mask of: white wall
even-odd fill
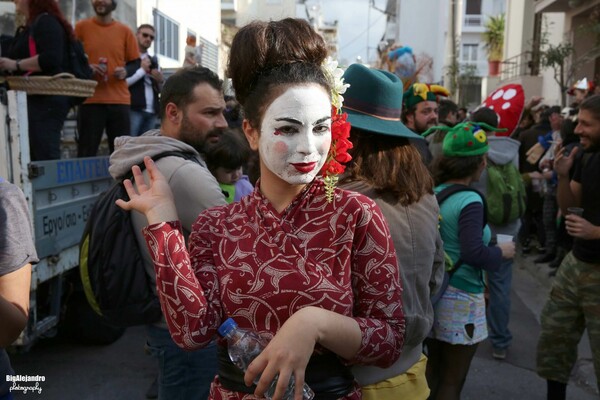
[[[531,43],[533,36],[535,12],[534,11],[534,4],[533,0],[508,0],[506,20],[506,31],[504,53],[504,58],[507,59],[518,55],[526,51],[531,50]]]
[[[564,41],[565,39],[564,33],[565,25],[565,13],[544,13],[545,22],[542,23],[542,30],[546,25],[549,43],[556,45]],[[543,103],[552,106],[561,104],[560,88],[554,77],[554,69],[544,69],[540,71],[543,78],[543,83],[541,96],[544,98]]]
[[[267,21],[272,20],[278,20],[287,17],[292,17],[296,16],[296,0],[238,0],[238,10],[236,14],[236,26],[242,26],[256,19]]]
[[[415,55],[422,53],[426,53],[433,58],[433,73],[434,81],[438,82],[442,80],[445,52],[445,34],[448,24],[448,0],[402,0],[400,12],[400,31],[398,44],[412,48]]]
[[[203,0],[199,1],[179,0],[137,0],[137,16],[138,26],[143,23],[153,24],[153,9],[156,8],[179,24],[179,60],[174,60],[170,58],[160,57],[160,65],[164,68],[174,68],[179,67],[183,64],[184,50],[188,29],[193,31],[198,35],[203,37],[212,43],[218,46],[221,41],[221,4],[220,0]],[[223,66],[219,64],[219,75],[223,77]],[[153,47],[149,51],[154,52]]]

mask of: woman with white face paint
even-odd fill
[[[230,363],[225,341],[219,347],[220,368],[211,389],[210,399],[249,399],[262,396],[275,377],[279,377],[274,399],[281,399],[291,375],[296,379],[295,399],[300,399],[304,381],[315,391],[315,399],[361,399],[361,392],[348,366],[354,364],[389,366],[400,356],[404,337],[404,321],[398,265],[388,227],[377,205],[363,195],[327,186],[320,177],[323,166],[327,168],[332,140],[332,105],[330,80],[321,66],[326,56],[325,42],[305,21],[293,19],[268,22],[254,22],[242,28],[233,39],[228,74],[232,80],[237,99],[244,109],[243,129],[251,148],[259,151],[261,176],[253,193],[236,203],[207,210],[199,216],[186,248],[168,186],[150,159],[145,159],[151,182],[145,183],[138,167],[132,168],[138,191],[127,181],[126,186],[131,200],[117,202],[122,208],[144,212],[150,225],[143,231],[154,258],[159,296],[172,338],[183,348],[194,349],[208,344],[222,322],[231,316],[240,327],[257,331],[270,340],[269,345],[250,365],[245,374]]]

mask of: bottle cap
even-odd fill
[[[234,320],[232,318],[228,318],[227,320],[223,322],[221,326],[218,328],[218,332],[221,336],[225,337],[226,335],[238,326]]]

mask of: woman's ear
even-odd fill
[[[258,145],[259,133],[258,129],[254,128],[247,119],[244,119],[242,124],[242,128],[243,130],[250,147],[252,150],[257,151],[258,149]]]

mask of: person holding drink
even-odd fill
[[[563,260],[557,271],[548,300],[542,312],[541,321],[541,333],[537,348],[537,373],[547,380],[548,399],[566,399],[566,389],[570,374],[577,359],[577,346],[585,329],[587,329],[592,352],[597,382],[600,383],[600,181],[598,177],[600,173],[600,95],[594,95],[584,100],[580,105],[577,125],[574,132],[580,139],[581,148],[574,147],[569,154],[559,145],[555,153],[554,169],[558,177],[558,187],[557,191],[558,203],[566,221],[566,230],[574,239],[572,249]],[[585,151],[579,162],[574,164],[577,154],[581,150]],[[569,172],[574,165],[574,175],[570,177]]]
[[[112,15],[117,6],[117,0],[90,0],[96,16],[81,20],[75,26],[76,37],[81,41],[89,58],[90,66],[94,72],[93,79],[98,81],[94,94],[79,106],[78,114],[77,129],[79,133],[78,146],[78,157],[96,157],[104,131],[106,131],[110,153],[114,150],[114,137],[130,134],[130,111],[131,97],[126,80],[127,72],[125,68],[126,64],[140,57],[137,41],[131,29],[126,25],[115,20]]]
[[[261,177],[252,193],[234,204],[208,209],[199,215],[189,239],[189,252],[184,242],[169,185],[149,157],[144,158],[150,180],[146,183],[139,167],[133,167],[134,181],[124,181],[130,200],[119,200],[117,204],[125,209],[142,212],[150,224],[144,232],[155,266],[159,296],[171,335],[178,345],[189,350],[200,348],[210,343],[219,326],[231,316],[241,328],[255,330],[271,341],[244,373],[232,366],[223,340],[219,348],[220,366],[210,391],[210,399],[250,399],[262,396],[276,376],[278,381],[273,400],[281,399],[292,376],[295,380],[295,398],[300,399],[305,381],[319,398],[361,399],[361,392],[350,371],[351,363],[388,367],[400,357],[405,329],[398,264],[389,229],[378,205],[363,195],[334,187],[348,143],[349,126],[340,113],[339,73],[324,68],[327,52],[323,38],[304,20],[288,18],[280,21],[254,22],[240,29],[233,40],[228,71],[238,100],[244,109],[243,130],[251,148],[259,152]]]

